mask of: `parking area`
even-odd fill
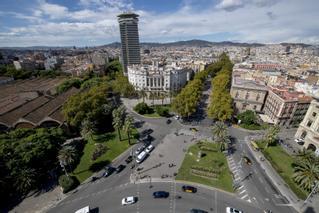
[[[166,180],[170,180],[174,179],[175,175],[177,174],[178,170],[181,165],[184,158],[185,153],[190,145],[194,144],[197,140],[208,139],[197,131],[193,131],[190,129],[181,129],[181,130],[173,132],[165,136],[163,139],[155,148],[145,160],[144,162],[138,165],[139,170],[134,173],[132,178],[136,181],[145,178],[157,178]]]

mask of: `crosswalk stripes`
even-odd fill
[[[227,156],[227,160],[229,167],[231,170],[233,174],[233,179],[234,177],[235,182],[240,182],[241,178],[241,170],[238,168],[241,168],[241,166],[236,164],[232,156]],[[241,184],[237,189],[237,193],[240,198],[241,199],[251,203],[252,202],[247,192],[246,188],[244,184]]]

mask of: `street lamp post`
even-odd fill
[[[319,186],[319,181],[316,181],[314,185],[316,185],[314,187],[304,202],[304,204],[307,203],[308,200],[316,190]]]
[[[148,183],[150,183],[149,188],[150,188],[154,187],[152,185],[151,179],[152,181],[152,178],[149,174],[149,178],[150,182]]]

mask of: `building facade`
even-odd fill
[[[304,147],[307,149],[313,150],[318,156],[319,154],[319,99],[314,99],[311,103],[307,112],[303,120],[300,124],[298,129],[295,135],[296,138],[300,138],[304,140]]]
[[[234,105],[236,113],[240,113],[245,111],[247,110],[251,110],[259,113],[262,112],[267,94],[268,92],[268,88],[264,85],[255,81],[250,80],[240,79],[239,77],[233,76],[232,81],[232,83],[230,93],[234,101]]]
[[[187,82],[192,71],[193,70],[187,69],[180,69],[182,68],[167,66],[169,67],[159,67],[152,65],[132,65],[128,67],[128,79],[131,84],[138,90],[144,90],[147,92],[162,92],[177,91],[181,89]]]
[[[130,65],[136,64],[140,64],[141,61],[140,54],[139,36],[138,29],[138,15],[133,13],[125,13],[118,15],[118,19],[120,31],[121,41],[121,59],[125,73],[127,73],[127,66]]]
[[[264,112],[273,123],[281,126],[290,127],[294,127],[298,126],[303,119],[306,113],[308,108],[311,101],[311,97],[307,96],[303,93],[294,91],[290,91],[290,90],[286,88],[276,87],[270,87],[269,90],[268,96],[267,96],[264,108]]]

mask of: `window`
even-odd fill
[[[312,120],[308,120],[307,125],[306,123],[307,127],[311,127],[311,126],[313,122]]]
[[[260,98],[260,94],[258,93],[256,97],[256,101],[258,101]]]
[[[248,99],[249,97],[249,92],[247,92],[246,95],[245,99]]]
[[[314,117],[316,117],[317,113],[315,112],[313,112],[312,115]]]

